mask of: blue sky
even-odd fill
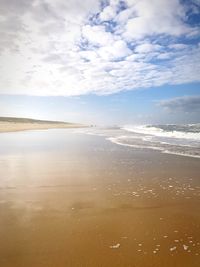
[[[29,96],[11,96],[5,95],[0,98],[0,110],[2,115],[7,116],[29,117],[41,119],[45,119],[60,120],[76,122],[83,122],[89,124],[109,125],[118,124],[122,125],[126,124],[167,123],[199,123],[200,105],[194,110],[190,110],[188,103],[179,109],[176,104],[168,107],[161,107],[160,102],[164,100],[175,101],[178,99],[189,98],[194,97],[196,100],[199,93],[199,83],[195,83],[193,84],[188,84],[172,86],[165,86],[118,93],[110,95],[104,95],[100,96],[93,94],[71,97],[53,96],[43,97],[39,96],[35,97]]]
[[[0,67],[1,72],[0,81],[0,116],[15,116],[62,120],[95,124],[165,123],[174,123],[199,122],[200,108],[200,26],[200,0],[187,1],[169,0],[127,0],[123,1],[115,0],[106,1],[92,0],[71,0],[67,1],[61,0],[51,1],[33,0],[29,1],[23,0],[15,1],[9,0],[1,2],[1,12]]]

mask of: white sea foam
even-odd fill
[[[161,146],[144,145],[131,144],[127,143],[126,142],[126,138],[124,136],[120,136],[118,137],[113,137],[105,138],[108,140],[118,145],[129,147],[140,149],[150,149],[160,151],[161,153],[168,154],[176,155],[181,156],[196,158],[200,158],[200,155],[197,155],[186,153],[183,151],[182,153],[180,152],[170,151],[170,150],[165,148]],[[169,143],[169,147],[170,149],[170,145]]]
[[[200,155],[196,155],[184,153],[173,152],[168,150],[163,150],[162,153],[175,155],[189,157],[196,158],[200,158]]]
[[[176,138],[183,139],[196,140],[200,141],[200,132],[195,132],[177,131],[176,130],[170,131],[164,130],[158,127],[154,126],[142,125],[138,126],[130,125],[126,125],[128,126],[124,126],[123,129],[130,132],[138,133],[147,135],[151,135],[161,137]]]
[[[138,149],[148,149],[160,151],[162,153],[172,154],[189,157],[200,158],[200,124],[192,125],[155,125],[147,126],[149,125],[135,126],[129,125],[122,128],[113,129],[102,128],[86,129],[81,133],[92,135],[101,136],[114,143],[118,145]]]
[[[131,144],[120,141],[121,140],[123,140],[123,137],[121,136],[117,137],[111,137],[106,139],[110,141],[111,141],[111,142],[119,145],[124,146],[143,149],[147,149],[160,150],[158,151],[163,150],[161,147],[150,146],[144,145]],[[124,139],[125,141],[125,138]]]

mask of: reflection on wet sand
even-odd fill
[[[186,158],[172,155],[162,155],[156,152],[143,151],[113,144],[101,137],[81,135],[63,130],[42,132],[10,134],[1,145],[0,162],[0,266],[9,267],[14,267],[85,266],[126,266],[151,267],[155,266],[196,267],[200,266],[200,210],[199,206],[200,190],[199,172],[200,173],[199,159]]]

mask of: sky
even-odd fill
[[[60,120],[93,124],[116,124],[165,123],[200,123],[200,0],[194,0],[101,0],[12,0],[0,0],[0,116],[28,117],[42,119]]]

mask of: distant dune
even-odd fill
[[[0,117],[0,132],[10,132],[28,130],[35,130],[57,128],[73,128],[88,127],[85,125],[81,124],[58,121],[39,120],[27,118],[6,117]]]

